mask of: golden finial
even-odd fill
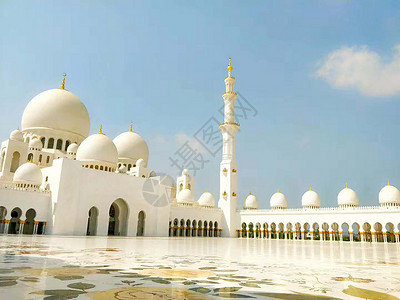
[[[130,126],[130,130],[128,131],[133,132],[133,124],[131,120]]]
[[[386,185],[390,186],[391,184],[390,185],[390,180],[388,180],[388,184]]]
[[[100,124],[100,126],[98,134],[104,134],[102,131],[102,124]]]
[[[67,75],[65,72],[63,75],[63,78],[61,88],[62,89],[64,90],[65,88],[65,79]]]
[[[312,189],[313,188],[309,187],[309,191],[312,191]]]
[[[231,64],[231,58],[229,58],[229,64],[227,68],[227,70],[230,72],[228,73],[232,72],[233,68]]]
[[[207,194],[209,192],[207,188],[206,190]]]
[[[279,187],[277,190],[277,193],[280,193]]]
[[[346,188],[348,188],[348,183],[346,183]]]
[[[251,191],[249,191],[249,195],[252,195]]]

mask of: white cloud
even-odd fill
[[[324,79],[333,86],[339,88],[354,88],[364,95],[371,96],[391,96],[400,94],[400,44],[395,47],[395,52],[390,62],[383,62],[382,57],[377,53],[370,50],[366,46],[358,47],[344,47],[329,54],[325,60],[322,66],[315,74],[316,76]]]

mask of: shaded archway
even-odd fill
[[[207,237],[208,233],[208,225],[207,221],[204,221],[203,226],[203,236],[206,237]]]
[[[169,237],[173,236],[172,235],[172,222],[170,218],[169,223]]]
[[[390,243],[395,243],[396,241],[394,231],[394,225],[390,222],[385,225],[386,231],[387,242]]]
[[[279,223],[278,226],[279,233],[278,234],[278,239],[283,239],[285,238],[284,233],[284,225],[283,223]]]
[[[254,238],[254,226],[252,222],[250,222],[249,225],[249,230],[248,237],[250,238]]]
[[[300,240],[302,239],[301,234],[301,225],[298,221],[295,225],[295,229],[296,233],[295,239]]]
[[[7,210],[4,206],[0,206],[0,233],[4,233],[4,229],[7,212]]]
[[[23,234],[33,234],[34,230],[34,224],[35,220],[34,219],[36,216],[36,212],[35,210],[31,208],[32,209],[27,210],[26,215],[25,213],[26,219],[23,228]]]
[[[376,237],[376,242],[383,242],[384,240],[382,231],[382,227],[381,223],[378,222],[374,224],[375,235]]]
[[[342,240],[345,241],[349,241],[350,239],[349,228],[350,228],[348,224],[347,223],[343,223],[341,226],[342,232]]]
[[[271,225],[271,239],[276,239],[277,234],[276,233],[276,225],[277,224],[273,223]]]
[[[178,236],[178,223],[179,223],[177,218],[175,218],[174,220],[173,227],[174,225],[173,230],[173,236]]]
[[[211,220],[209,223],[209,227],[208,228],[209,232],[208,236],[211,237],[213,237],[213,231],[214,233],[213,228],[213,223]]]
[[[218,223],[216,220],[214,223],[214,237],[218,237]]]
[[[320,238],[319,229],[319,225],[318,223],[314,223],[313,226],[313,239],[315,240],[319,240]]]
[[[10,172],[15,172],[19,166],[20,162],[20,153],[16,151],[13,154],[10,168]]]
[[[372,242],[371,225],[367,222],[366,221],[363,225],[363,229],[364,233],[363,232],[364,237],[364,241],[368,242]]]
[[[196,220],[193,220],[192,223],[192,230],[191,228],[192,232],[191,236],[194,237],[196,236],[196,224],[197,224]]]
[[[22,212],[20,208],[16,207],[18,208],[14,208],[11,212],[11,217],[8,230],[8,234],[15,234],[19,233],[20,225],[20,217],[22,216]]]
[[[88,212],[87,230],[86,235],[89,236],[95,236],[97,232],[97,226],[98,210],[97,208],[93,206]]]
[[[310,240],[311,238],[310,227],[309,223],[305,223],[303,227],[304,229],[304,239],[306,240]]]
[[[128,214],[128,206],[126,203],[123,199],[116,199],[111,205],[109,211],[109,218],[108,235],[122,236],[126,236],[127,232]]]
[[[360,227],[358,223],[353,223],[352,226],[352,232],[353,238],[352,240],[356,242],[362,241],[361,240],[360,231]]]
[[[202,221],[200,220],[199,219],[198,224],[197,235],[198,237],[202,236]]]
[[[179,236],[182,236],[180,237],[184,236],[184,227],[185,223],[184,219],[181,219],[180,222],[179,232]]]
[[[332,230],[332,240],[339,241],[340,239],[339,231],[339,227],[338,223],[334,222],[331,226]]]
[[[319,235],[321,235],[323,240],[330,240],[329,231],[329,224],[325,222],[322,225],[322,234]]]
[[[244,221],[242,224],[242,237],[247,237],[247,225]]]
[[[268,238],[268,225],[267,223],[263,223],[263,236],[264,238]]]
[[[137,232],[137,236],[144,236],[145,224],[145,218],[146,216],[144,211],[143,210],[139,212],[138,217]]]
[[[185,235],[186,237],[190,237],[191,235],[191,229],[190,227],[191,223],[189,219],[188,218],[186,222]]]
[[[261,225],[258,221],[256,224],[256,228],[255,233],[256,238],[261,238]]]
[[[289,224],[288,222],[286,226],[287,230],[287,239],[293,239],[292,226],[293,225],[289,222]]]

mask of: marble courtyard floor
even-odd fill
[[[400,244],[380,244],[337,242],[207,238],[152,238],[29,236],[0,236],[0,299],[188,299],[212,299],[235,298],[276,299],[400,299]]]

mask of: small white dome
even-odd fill
[[[29,143],[29,148],[33,149],[37,150],[35,149],[41,150],[42,148],[42,142],[37,138],[35,137],[31,139]]]
[[[379,203],[382,205],[400,205],[400,191],[394,186],[390,185],[390,183],[387,183],[389,184],[384,187],[383,187],[379,193]]]
[[[351,189],[346,185],[346,186],[347,187],[340,191],[337,197],[339,207],[340,206],[358,206],[359,204],[359,200],[357,195],[355,191]]]
[[[119,173],[126,173],[127,172],[127,168],[123,163],[119,168],[119,170],[118,168]]]
[[[282,208],[286,209],[288,206],[286,198],[284,194],[283,194],[278,191],[278,192],[272,195],[270,199],[270,204],[271,208]]]
[[[189,170],[187,169],[183,169],[182,174],[182,176],[189,176],[190,174]]]
[[[118,153],[117,149],[112,140],[102,133],[101,132],[92,135],[86,138],[81,144],[78,149],[76,157],[77,160],[85,162],[99,162],[109,164],[116,166],[118,162]]]
[[[198,203],[200,206],[209,207],[215,207],[215,199],[213,195],[207,191],[208,192],[204,192],[200,197],[198,201]]]
[[[139,159],[143,159],[146,167],[148,161],[149,155],[149,151],[148,147],[146,143],[142,137],[136,133],[131,131],[129,131],[121,134],[116,137],[113,141],[118,151],[118,159],[128,159],[132,160],[136,162]]]
[[[139,167],[144,167],[145,163],[143,159],[138,159],[136,162],[136,166]]]
[[[321,206],[321,202],[318,193],[310,189],[310,190],[305,192],[302,197],[302,206],[305,207],[319,207]]]
[[[9,138],[10,138],[10,140],[18,141],[23,142],[23,135],[21,131],[17,129],[13,131],[12,131]]]
[[[14,174],[13,181],[17,183],[32,184],[37,186],[41,185],[42,181],[42,173],[40,169],[36,164],[28,162],[23,164],[18,168]]]
[[[34,97],[28,104],[24,110],[21,123],[23,131],[36,128],[53,129],[77,134],[83,137],[87,137],[90,129],[90,121],[87,109],[80,99],[72,93],[64,89],[52,89],[43,92]]]
[[[193,195],[191,190],[184,188],[186,189],[184,189],[178,193],[177,198],[177,202],[180,203],[187,203],[185,204],[193,203],[194,201]]]
[[[245,200],[244,205],[244,209],[258,209],[258,201],[256,197],[252,194],[250,193]]]
[[[71,153],[76,154],[78,149],[78,145],[76,143],[72,143],[68,146],[67,151],[67,153]]]

